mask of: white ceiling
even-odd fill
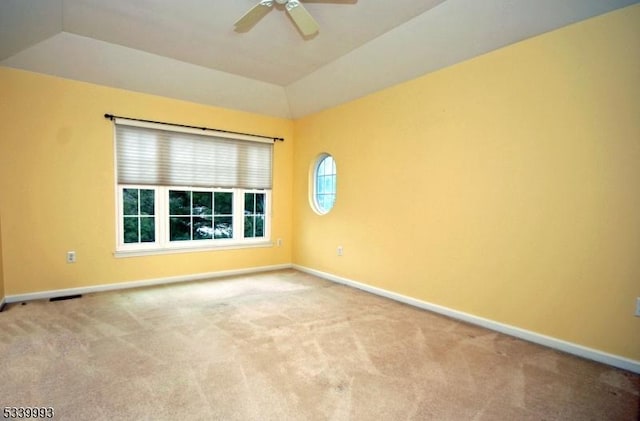
[[[105,85],[207,104],[288,118],[297,118],[360,97],[381,89],[539,34],[640,1],[634,0],[308,0],[303,4],[321,25],[320,33],[304,40],[282,7],[278,5],[249,31],[242,33],[234,31],[233,23],[259,0],[0,0],[0,65],[12,67]]]

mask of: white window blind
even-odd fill
[[[117,174],[118,183],[126,184],[167,186],[217,187],[226,188],[272,189],[272,166],[273,144],[260,142],[171,131],[153,128],[116,124]]]

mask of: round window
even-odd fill
[[[333,208],[336,197],[336,166],[333,158],[330,154],[322,153],[315,161],[312,168],[312,198],[311,202],[315,211],[320,214],[325,214]]]

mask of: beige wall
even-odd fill
[[[633,316],[635,297],[640,296],[640,37],[640,6],[633,6],[522,42],[335,108],[296,121],[294,167],[294,263],[458,310],[640,361],[640,318]],[[308,176],[311,163],[320,152],[332,153],[337,161],[338,193],[335,209],[325,216],[317,216],[308,205]],[[344,246],[344,257],[335,255],[338,245]]]
[[[7,295],[219,271],[291,263],[292,166],[293,146],[292,121],[212,107],[104,87],[0,67],[0,179],[5,291]],[[113,124],[102,116],[106,113],[156,120],[281,136],[287,141],[275,144],[272,237],[283,239],[283,247],[276,247],[121,258],[114,258],[116,231],[113,140]],[[76,250],[78,263],[67,264],[65,258],[67,250]]]

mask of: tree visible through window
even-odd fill
[[[245,193],[244,198],[245,203],[244,214],[244,238],[265,237],[265,193]]]
[[[125,243],[151,243],[155,241],[155,191],[150,189],[145,189],[125,188],[123,191],[123,230]]]
[[[169,190],[170,241],[180,241],[233,238],[233,192],[194,191],[180,190]]]

